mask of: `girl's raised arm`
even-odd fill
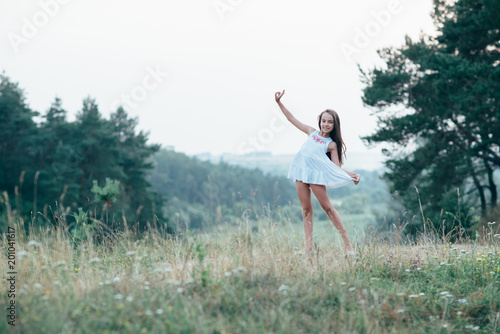
[[[281,98],[284,94],[285,90],[282,91],[284,92],[276,92],[275,95],[275,99],[283,113],[290,122],[296,127],[308,135],[315,131],[316,130],[312,127],[304,124],[295,118],[287,108],[282,104],[280,100]]]

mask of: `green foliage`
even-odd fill
[[[500,71],[498,65],[500,58],[495,46],[500,38],[500,22],[497,18],[500,11],[500,2],[487,0],[460,0],[451,3],[435,0],[434,17],[439,34],[435,37],[423,36],[416,42],[407,37],[405,45],[398,48],[387,48],[379,50],[379,54],[387,65],[387,69],[360,70],[365,84],[363,102],[378,114],[379,126],[375,133],[361,138],[368,144],[388,142],[393,148],[382,150],[388,157],[386,164],[388,170],[384,175],[390,186],[390,193],[398,192],[403,206],[413,215],[422,210],[435,228],[444,227],[447,234],[456,227],[457,220],[452,218],[453,225],[443,221],[442,212],[450,212],[456,216],[458,211],[469,213],[471,207],[480,207],[483,218],[497,206],[497,188],[493,175],[500,167],[500,156],[498,149],[500,142]],[[472,213],[459,218],[461,226],[469,231],[475,225],[477,215]],[[423,225],[416,220],[409,230],[413,234],[423,230]],[[466,197],[461,206],[453,196],[458,190]],[[414,190],[415,186],[419,188],[419,199]],[[421,199],[422,209],[416,205]]]
[[[106,178],[106,185],[102,188],[98,186],[97,180],[93,180],[93,186],[90,192],[94,193],[95,199],[96,201],[100,200],[107,203],[110,208],[111,206],[111,202],[116,202],[116,197],[120,191],[119,187],[120,183],[118,180],[111,180],[110,178]]]
[[[103,193],[96,192],[94,197],[109,203],[105,213],[113,217],[111,222],[106,222],[118,229],[125,220],[142,232],[146,229],[148,222],[152,224],[168,224],[162,213],[164,198],[150,189],[151,185],[146,179],[146,175],[153,167],[150,157],[161,148],[156,144],[150,145],[146,134],[136,131],[137,119],[129,117],[121,106],[111,114],[109,120],[103,118],[95,100],[89,97],[85,98],[74,122],[67,122],[67,111],[63,108],[61,99],[57,97],[44,115],[40,124],[36,124],[32,119],[40,113],[31,110],[25,102],[24,92],[6,76],[2,74],[0,80],[0,192],[6,191],[8,196],[13,199],[10,210],[16,213],[15,219],[32,220],[38,224],[45,224],[47,219],[64,220],[64,212],[82,207],[98,216],[102,208],[94,208],[91,189],[98,190],[92,185],[103,182],[108,178],[115,180],[116,185],[105,184]],[[6,204],[0,206],[0,217],[6,216]],[[167,225],[166,230],[172,233],[172,228]],[[110,202],[117,202],[111,209]]]
[[[78,208],[78,213],[73,213],[73,217],[75,218],[75,226],[71,231],[73,238],[74,245],[78,245],[85,241],[86,241],[93,237],[96,233],[97,223],[95,220],[89,225],[89,219],[88,212],[83,212],[82,208]]]

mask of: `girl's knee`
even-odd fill
[[[313,212],[312,205],[311,207],[307,206],[306,207],[302,207],[302,213],[304,217],[306,217],[312,215],[312,210]]]
[[[326,214],[330,217],[334,216],[335,210],[332,205],[327,205],[322,207]]]

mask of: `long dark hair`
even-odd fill
[[[318,117],[318,125],[321,132],[321,124],[322,116],[325,112],[333,116],[333,120],[334,126],[333,131],[330,132],[330,138],[336,143],[338,156],[339,161],[341,166],[343,164],[342,153],[345,157],[346,146],[342,138],[341,131],[340,123],[340,119],[337,113],[332,109],[327,109],[321,113]],[[331,156],[330,152],[326,152],[327,156],[331,161]]]

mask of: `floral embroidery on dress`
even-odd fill
[[[327,143],[326,142],[315,135],[313,135],[313,140],[314,140],[319,143],[323,144]]]

